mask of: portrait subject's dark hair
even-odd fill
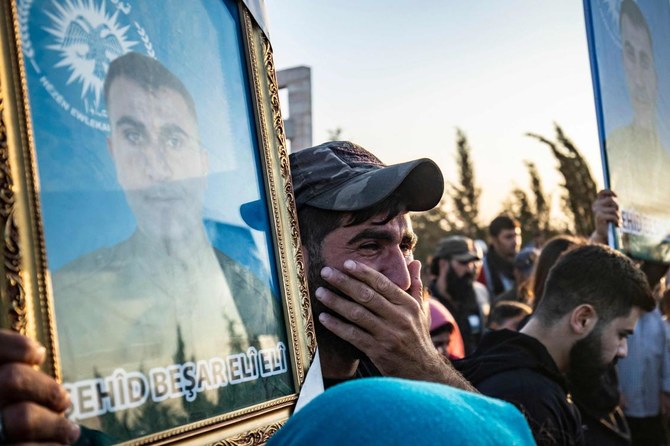
[[[492,220],[489,226],[489,234],[493,237],[497,237],[503,230],[507,230],[509,229],[514,230],[520,227],[520,223],[518,221],[507,215],[500,215]]]
[[[622,28],[623,18],[626,17],[635,28],[639,28],[644,30],[649,38],[650,46],[653,46],[651,33],[646,19],[636,2],[632,0],[623,0],[620,7],[619,24],[620,33]]]
[[[627,316],[634,306],[650,312],[656,305],[645,275],[632,261],[624,255],[604,245],[586,245],[577,247],[568,251],[560,257],[549,273],[542,298],[535,312],[540,321],[551,325],[580,305],[589,304],[593,306],[601,322],[606,323],[616,318]]]
[[[184,99],[193,116],[197,117],[194,100],[182,82],[172,73],[159,62],[155,59],[135,52],[130,52],[119,57],[111,62],[104,82],[104,95],[106,103],[109,107],[109,91],[114,80],[120,77],[124,77],[135,82],[148,91],[153,91],[163,88],[173,90],[180,94]]]
[[[551,238],[543,247],[537,261],[533,275],[530,280],[533,297],[533,308],[536,309],[544,292],[545,282],[551,268],[562,254],[573,246],[584,245],[588,242],[584,239],[579,237],[567,235],[561,235]]]

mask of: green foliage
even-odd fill
[[[505,212],[510,214],[518,220],[522,229],[522,241],[524,244],[532,240],[534,233],[530,228],[534,227],[537,221],[535,212],[532,206],[527,193],[522,189],[516,188],[511,191],[511,198],[504,203],[504,208]]]
[[[529,229],[535,233],[548,232],[550,228],[550,214],[551,206],[550,201],[546,198],[540,176],[536,166],[534,163],[527,161],[525,163],[529,173],[531,181],[531,191],[534,197],[534,217],[530,226]]]
[[[423,262],[426,266],[440,240],[451,233],[458,233],[474,238],[482,238],[485,230],[479,226],[479,198],[481,194],[481,188],[476,185],[474,166],[471,156],[471,150],[465,134],[461,129],[457,129],[457,145],[456,160],[459,180],[457,184],[446,182],[446,193],[439,205],[429,211],[411,215],[414,231],[418,236],[419,240],[415,253],[415,257]]]
[[[559,233],[572,232],[587,236],[593,231],[594,224],[591,206],[596,196],[596,186],[586,162],[576,147],[559,126],[555,124],[556,142],[535,134],[526,134],[549,146],[558,163],[558,169],[564,178],[562,199],[565,213],[573,220],[569,226],[559,219],[551,220],[551,201],[547,197],[536,165],[529,161],[525,162],[530,178],[529,193],[520,188],[515,188],[503,205],[503,211],[510,213],[521,222],[523,243],[531,241],[536,233],[540,233],[547,237]],[[460,233],[473,238],[486,238],[485,229],[479,225],[479,199],[482,189],[476,185],[474,164],[471,157],[471,149],[463,130],[457,129],[457,150],[456,157],[458,176],[458,184],[447,182],[446,194],[438,206],[430,211],[411,215],[414,229],[420,239],[414,256],[425,264],[432,255],[438,242],[450,233]]]
[[[564,179],[564,183],[560,185],[566,190],[562,198],[564,211],[572,216],[574,232],[578,235],[587,236],[593,232],[595,224],[591,208],[597,194],[597,189],[589,168],[583,157],[571,140],[566,136],[560,127],[555,123],[556,141],[551,141],[540,135],[530,133],[526,135],[534,138],[547,145],[558,162],[558,169]]]
[[[439,205],[433,209],[425,212],[415,213],[410,214],[414,231],[418,237],[418,243],[413,256],[421,261],[425,265],[424,270],[430,257],[432,256],[439,241],[448,235],[454,228],[454,223],[450,218],[447,209],[446,199],[443,198]]]
[[[521,225],[523,245],[529,242],[538,234],[546,237],[556,232],[554,227],[551,226],[550,218],[551,204],[544,194],[544,190],[540,176],[534,163],[527,161],[525,163],[530,176],[530,189],[532,198],[527,192],[520,188],[513,189],[508,199],[504,202],[503,212],[509,212],[518,219]]]
[[[468,143],[466,135],[462,130],[457,128],[457,150],[456,159],[459,184],[447,183],[447,193],[451,199],[456,219],[455,229],[459,232],[472,238],[477,238],[482,235],[482,231],[479,221],[479,200],[481,193],[481,188],[476,185],[475,175],[473,162],[471,156],[471,149]]]

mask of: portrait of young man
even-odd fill
[[[625,0],[620,2],[617,19],[610,19],[609,33],[601,32],[594,35],[598,43],[596,56],[603,66],[599,84],[604,85],[602,95],[604,129],[606,133],[605,145],[609,187],[617,193],[623,212],[622,239],[625,249],[640,258],[670,261],[670,216],[667,212],[670,184],[667,173],[670,168],[670,157],[667,98],[670,92],[666,75],[670,54],[667,50],[667,43],[670,37],[664,25],[670,17],[670,7],[666,4],[642,1]]]
[[[136,222],[136,229],[126,240],[79,257],[52,274],[64,382],[69,388],[74,402],[73,417],[83,424],[118,439],[132,438],[268,400],[291,392],[280,302],[266,282],[211,244],[202,218],[208,171],[208,153],[201,147],[195,102],[182,82],[154,58],[130,52],[112,61],[105,79],[104,91],[111,130],[107,141],[116,174]],[[260,373],[258,357],[279,356],[281,366]]]

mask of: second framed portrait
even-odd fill
[[[617,194],[622,213],[621,237],[615,239],[617,246],[637,258],[670,263],[670,213],[667,208],[670,197],[670,46],[670,3],[661,1],[649,0],[584,0],[588,38],[605,177],[605,184]]]

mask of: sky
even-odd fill
[[[578,0],[560,1],[515,0],[361,1],[318,2],[305,0],[266,0],[274,58],[278,69],[304,65],[312,69],[313,144],[327,141],[330,131],[341,127],[342,137],[362,145],[388,164],[426,156],[437,162],[448,181],[455,182],[456,127],[464,131],[471,146],[477,182],[482,189],[480,206],[482,221],[488,221],[503,209],[503,203],[515,186],[529,190],[529,177],[523,161],[532,161],[538,166],[545,188],[555,202],[554,213],[558,212],[559,183],[562,179],[556,170],[557,164],[548,147],[526,136],[527,131],[554,138],[553,124],[558,123],[587,159],[593,176],[600,187],[603,181],[582,2]]]

